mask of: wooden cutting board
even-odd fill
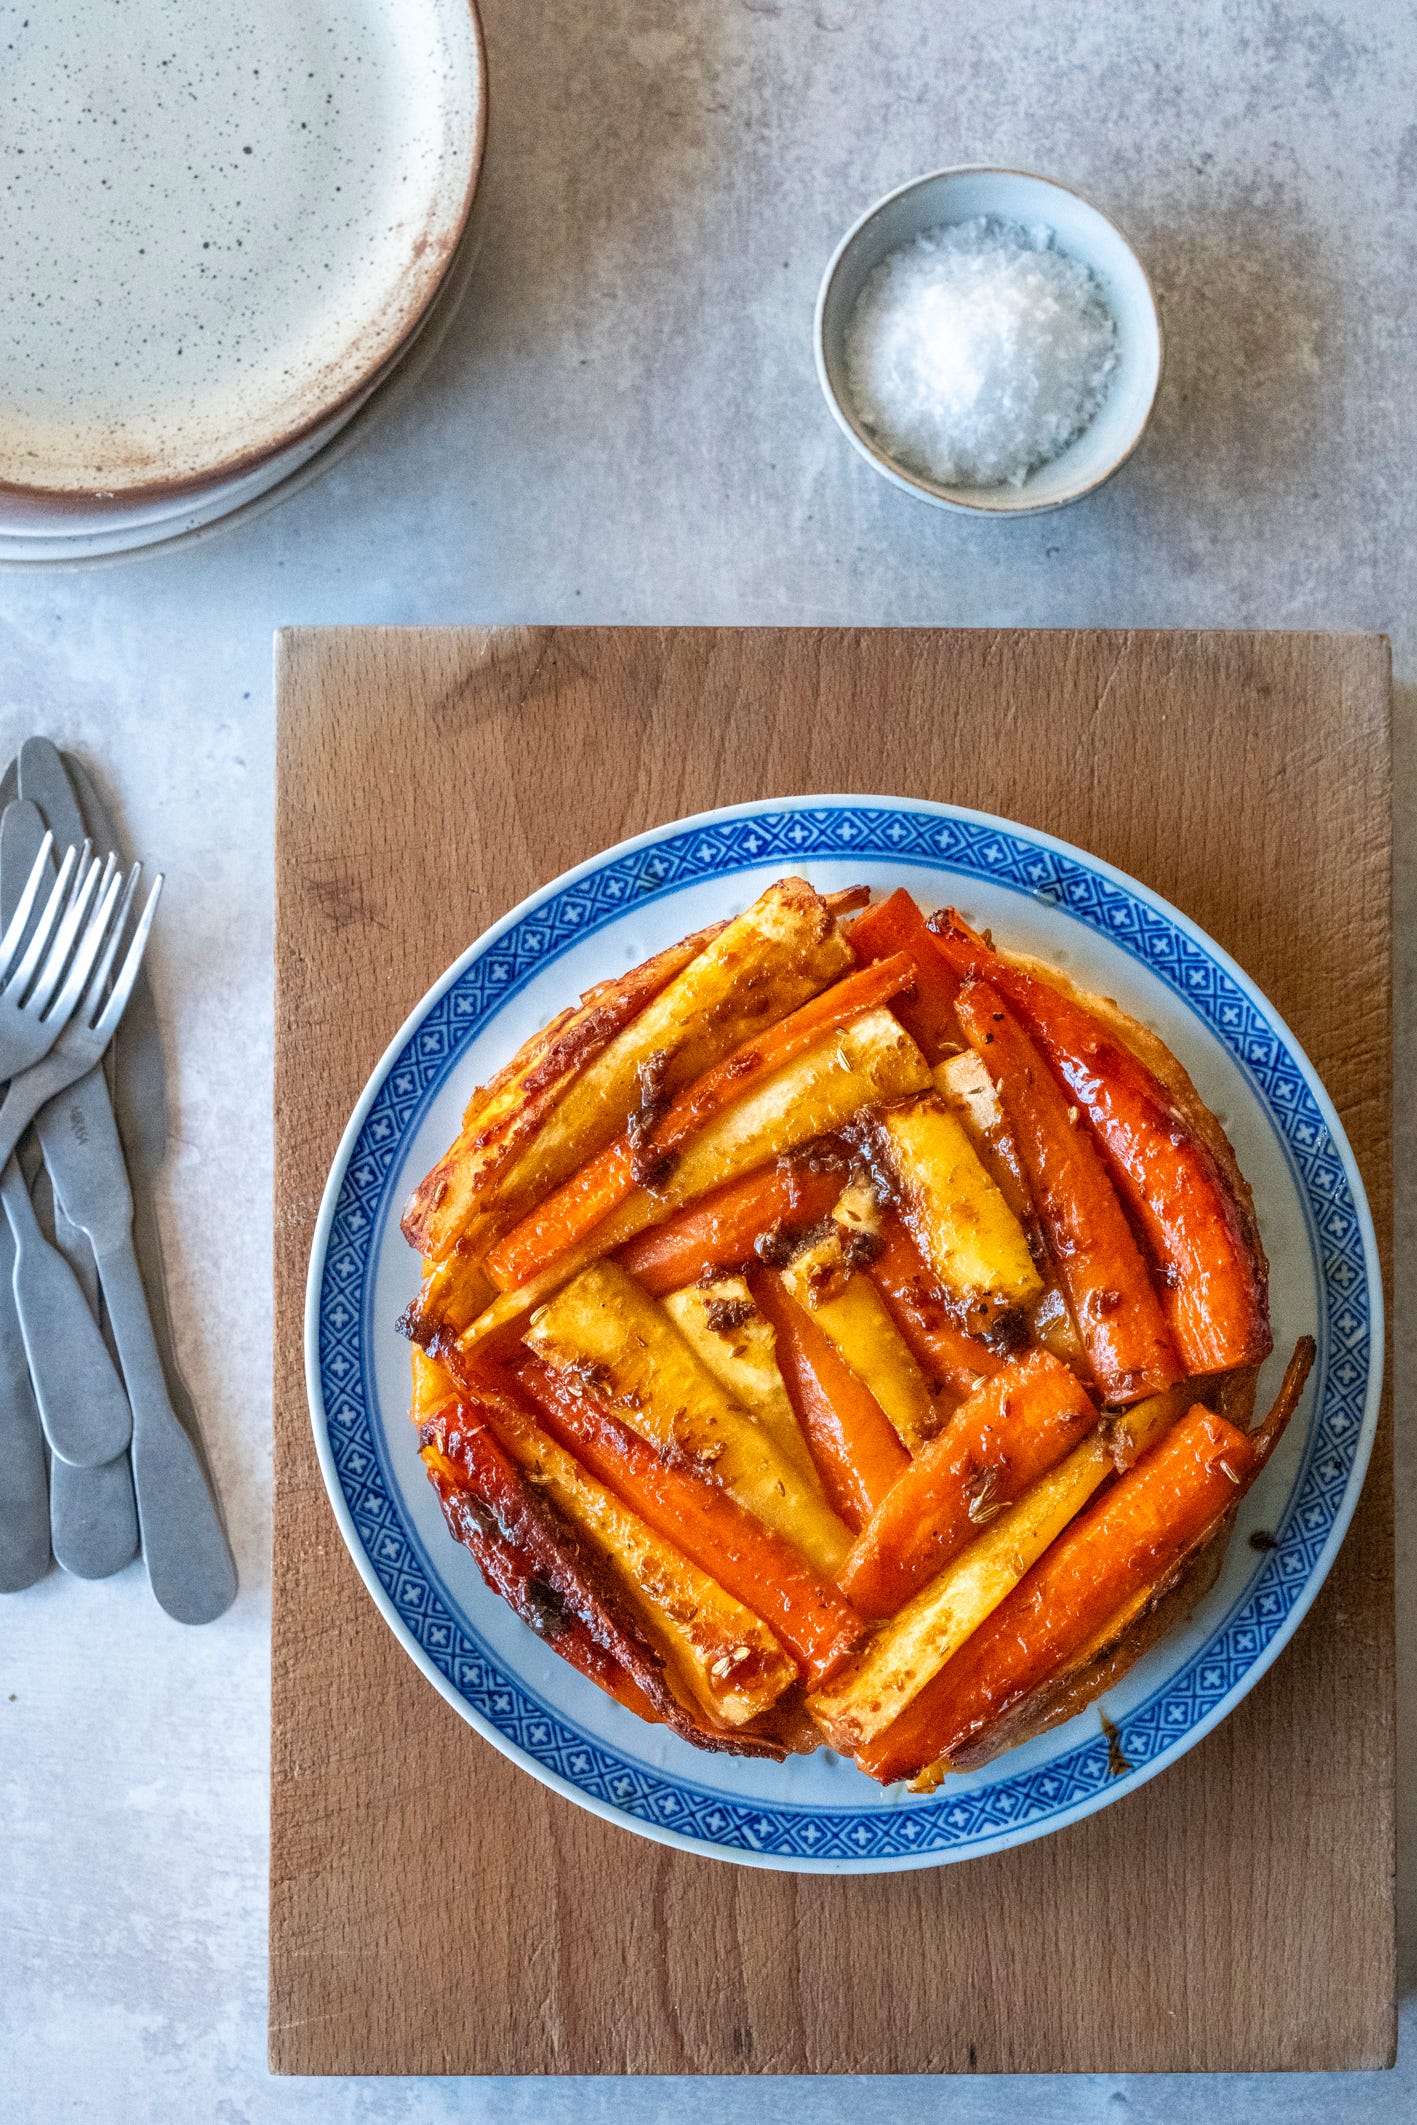
[[[1111,1809],[1038,1843],[971,1863],[893,1877],[817,1878],[760,1872],[658,1848],[553,1796],[468,1729],[401,1652],[360,1583],[326,1503],[311,1441],[300,1356],[303,1289],[316,1206],[341,1129],[373,1063],[418,995],[485,925],[555,873],[628,834],[717,803],[813,792],[876,792],[961,801],[1049,830],[1105,856],[1182,906],[1239,959],[1295,1029],[1329,1086],[1356,1146],[1385,1246],[1389,1225],[1389,658],[1381,637],[1258,634],[529,628],[285,633],[278,651],[275,1510],[270,2057],[286,2073],[1020,2072],[1364,2067],[1390,2063],[1394,2050],[1391,1450],[1386,1420],[1356,1520],[1325,1590],[1291,1646],[1235,1714],[1173,1769]]]

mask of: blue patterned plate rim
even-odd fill
[[[315,1446],[336,1522],[375,1604],[418,1668],[473,1728],[544,1784],[604,1819],[669,1846],[757,1867],[821,1873],[906,1871],[1003,1850],[1069,1825],[1143,1784],[1200,1740],[1247,1694],[1292,1636],[1322,1584],[1355,1510],[1376,1429],[1383,1371],[1383,1302],[1377,1245],[1365,1191],[1340,1119],[1298,1041],[1243,970],[1187,916],[1120,869],[1043,831],[958,805],[876,796],[818,795],[743,803],[669,822],[593,856],[530,895],[473,943],[416,1004],[374,1069],[339,1142],[316,1222],[307,1285],[304,1356]],[[330,1431],[330,1405],[360,1448],[365,1498],[377,1455],[368,1389],[368,1289],[400,1146],[470,1040],[540,967],[634,906],[708,878],[769,867],[774,861],[869,860],[959,872],[1055,906],[1136,958],[1201,1018],[1243,1072],[1290,1165],[1318,1266],[1319,1353],[1309,1439],[1272,1552],[1203,1645],[1126,1717],[1125,1744],[1134,1768],[1113,1777],[1101,1736],[1026,1771],[889,1809],[765,1803],[625,1758],[501,1670],[465,1615],[448,1616],[381,1468],[374,1479],[404,1538],[396,1567],[381,1567],[356,1519]],[[445,996],[534,915],[560,913],[564,934],[548,946],[544,927],[526,944],[525,963],[461,1029],[411,1113],[375,1147],[365,1132],[396,1071],[413,1067],[415,1039]],[[336,1314],[347,1321],[353,1275],[360,1288],[359,1392],[327,1373],[323,1334]],[[1231,1023],[1181,983],[1166,945],[1174,941],[1221,982]],[[365,1192],[369,1170],[383,1173],[372,1216],[350,1177],[357,1158]],[[592,888],[599,880],[612,894],[596,913]],[[1272,1079],[1286,1095],[1277,1105],[1265,1088]],[[332,1250],[346,1273],[331,1275]]]

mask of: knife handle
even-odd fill
[[[109,1577],[131,1562],[138,1551],[138,1528],[133,1482],[127,1453],[103,1465],[79,1468],[54,1458],[50,1468],[49,1527],[53,1553],[58,1563],[72,1575],[89,1580]]]
[[[0,1196],[15,1244],[13,1291],[35,1396],[46,1437],[55,1456],[79,1466],[96,1466],[112,1460],[126,1448],[132,1428],[128,1403],[97,1324],[70,1265],[42,1234],[18,1160],[11,1156],[0,1175]]]
[[[49,1521],[44,1444],[10,1285],[11,1244],[4,1223],[0,1220],[0,1593],[19,1591],[46,1576],[50,1559]]]
[[[125,1234],[120,1243],[97,1253],[98,1269],[132,1409],[133,1423],[131,1459],[143,1548],[153,1592],[160,1605],[178,1621],[199,1625],[217,1618],[231,1604],[237,1589],[236,1570],[213,1493],[193,1442],[172,1410],[130,1235]]]
[[[56,1458],[50,1466],[50,1540],[55,1559],[69,1574],[91,1580],[109,1577],[126,1566],[137,1555],[139,1539],[135,1497],[127,1453],[95,1468],[79,1468]],[[99,1286],[93,1252],[86,1235],[69,1221],[56,1197],[53,1204],[54,1243],[71,1266],[94,1316],[99,1311]]]

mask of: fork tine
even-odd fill
[[[71,881],[77,871],[81,874],[89,859],[90,845],[86,842],[81,851],[73,846],[66,850],[59,872],[20,964],[7,987],[19,1002],[48,948],[51,936],[69,898]]]
[[[4,977],[24,938],[54,845],[52,831],[46,830],[29,875],[11,918],[0,938],[0,983]]]
[[[117,953],[122,943],[141,874],[141,862],[134,862],[123,885],[121,900],[107,935],[97,966],[87,981],[80,1013],[82,1023],[88,1024],[105,993]]]
[[[111,1038],[123,1014],[140,969],[164,880],[161,873],[155,878],[108,999],[95,1025],[94,1029],[104,1044]],[[100,985],[91,982],[89,998],[101,993]],[[85,999],[86,1016],[90,998]]]
[[[76,939],[97,893],[102,892],[109,876],[110,859],[106,867],[94,860],[77,891],[72,896],[30,995],[26,998],[24,1008],[37,1016],[42,1016],[62,978]]]
[[[107,940],[109,965],[116,944],[122,933],[136,878],[136,868],[125,886],[110,858],[101,898],[81,933],[64,983],[45,1021],[61,1030],[76,1009],[84,992],[96,959]]]

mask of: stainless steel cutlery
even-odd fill
[[[16,1592],[42,1578],[49,1567],[51,1545],[44,1445],[10,1281],[14,1256],[8,1228],[0,1221],[0,1592]]]
[[[87,846],[69,849],[60,867],[62,885],[48,886],[53,845],[85,824],[62,758],[46,740],[30,740],[19,755],[18,791],[0,819],[0,922],[15,908],[0,937],[0,1070],[12,1073],[0,1106],[0,1199],[5,1211],[5,1287],[0,1306],[0,1592],[33,1582],[53,1555],[78,1576],[103,1577],[133,1556],[138,1530],[154,1594],[172,1616],[192,1624],[213,1619],[235,1598],[236,1574],[183,1384],[163,1363],[170,1340],[150,1201],[142,1206],[143,1266],[135,1242],[135,1207],[103,1058],[136,987],[161,885],[159,877],[138,911],[138,865],[122,880],[113,857],[99,865]],[[147,993],[119,1081],[144,1175],[152,1173],[165,1143],[162,1063]],[[24,1164],[12,1153],[32,1120],[52,1191],[54,1243],[41,1227]],[[51,1450],[46,1515],[38,1414]],[[100,1293],[122,1381],[99,1326],[95,1301]],[[161,1341],[148,1307],[156,1270]],[[13,768],[0,784],[0,802],[17,787]]]
[[[169,1312],[154,1185],[167,1153],[166,1067],[153,996],[145,964],[105,1061],[114,1112],[124,1152],[133,1198],[133,1239],[172,1405],[200,1451],[202,1441],[196,1408],[179,1365]],[[97,847],[120,850],[122,845],[101,796],[79,760],[62,756],[48,738],[34,737],[23,743],[16,763],[19,794],[35,804],[60,844],[91,838]],[[56,1205],[54,1220],[55,1240],[87,1288],[96,1292],[97,1277],[88,1243]]]

